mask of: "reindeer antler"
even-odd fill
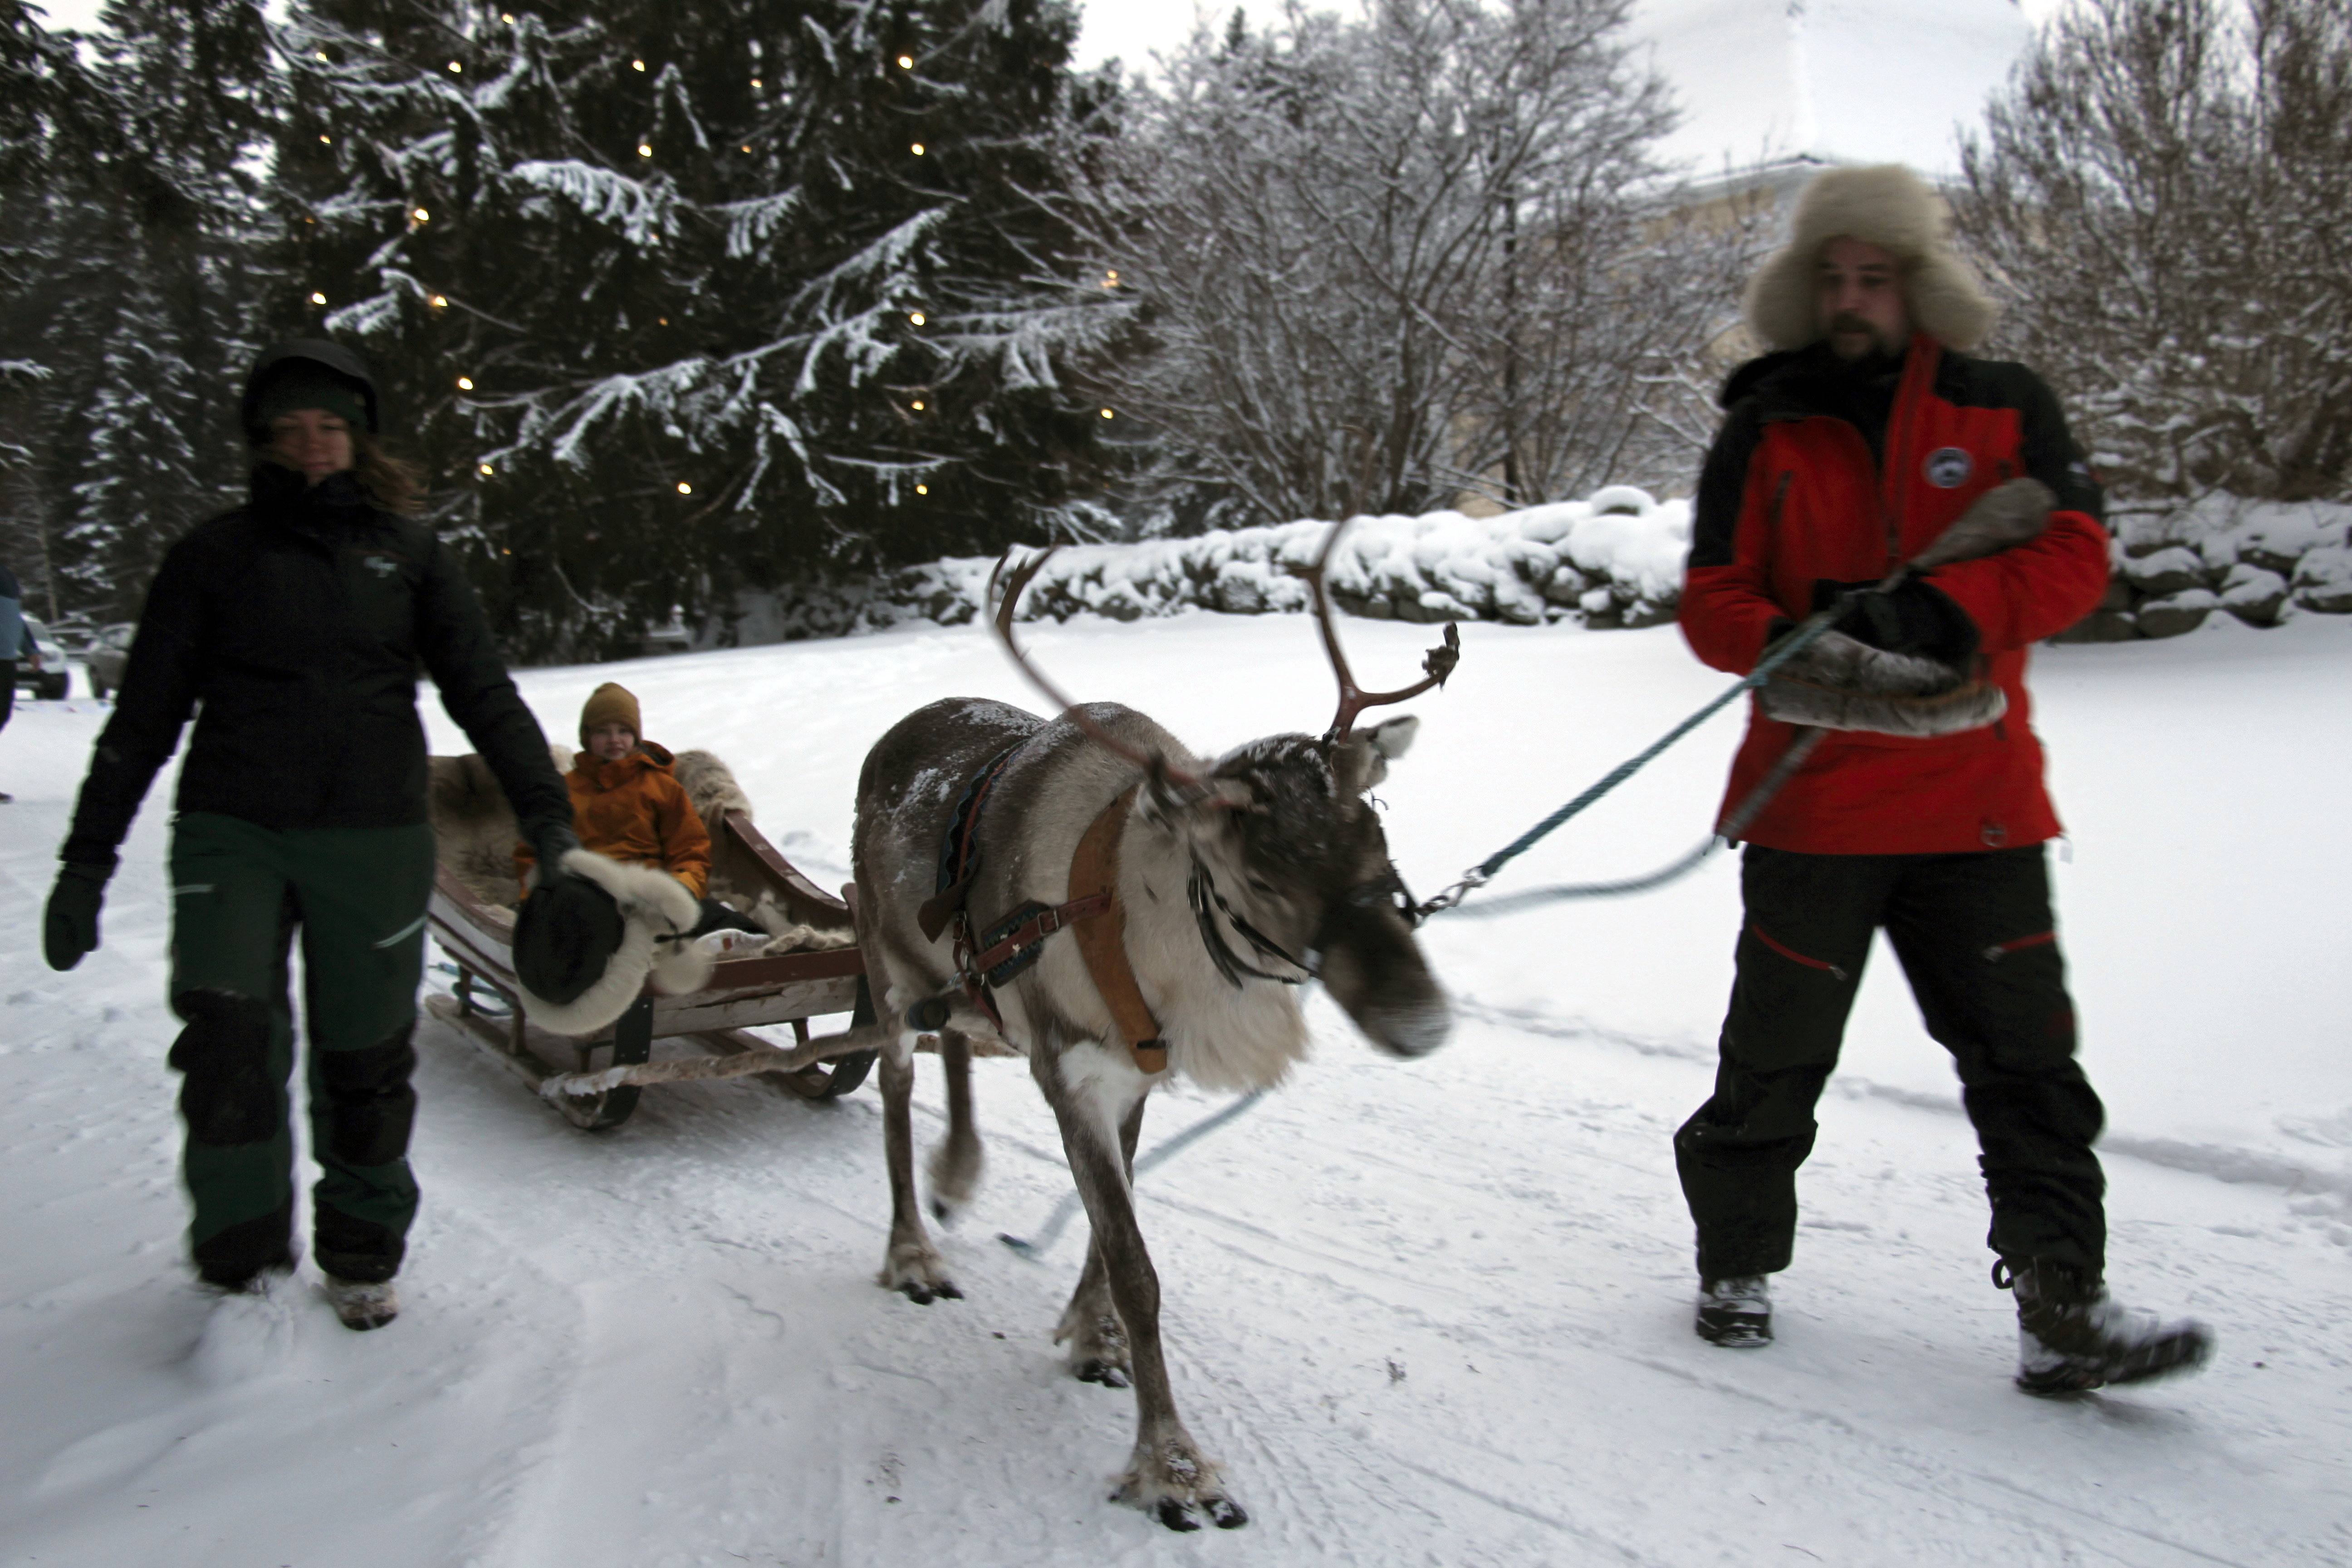
[[[1195,775],[1169,763],[1163,755],[1143,752],[1109,733],[1042,673],[1018,644],[1011,628],[1018,597],[1059,547],[1051,545],[1005,574],[1013,553],[1010,548],[992,569],[984,592],[998,638],[1023,674],[1087,736],[1114,754],[1176,784],[1189,794],[1207,795],[1211,786]],[[1002,598],[998,594],[1000,577],[1005,580]]]
[[[1368,693],[1355,683],[1339,640],[1326,584],[1327,567],[1339,542],[1352,520],[1335,523],[1314,563],[1308,567],[1290,566],[1290,572],[1308,583],[1322,639],[1339,683],[1340,697],[1336,715],[1324,738],[1327,742],[1341,740],[1349,734],[1357,717],[1366,709],[1404,701],[1434,687],[1442,687],[1458,664],[1460,648],[1457,626],[1447,623],[1442,646],[1429,649],[1423,660],[1424,679],[1411,687],[1386,693]]]

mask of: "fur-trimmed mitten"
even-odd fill
[[[1936,658],[1885,651],[1832,629],[1777,669],[1759,690],[1765,715],[1780,721],[1830,730],[1864,731],[1916,737],[1949,734],[1991,723],[2006,713],[2006,694],[1996,685],[1969,678],[1963,668]]]
[[[698,901],[677,879],[657,868],[623,864],[587,849],[572,849],[562,858],[562,870],[608,894],[623,921],[618,947],[604,958],[600,975],[564,1002],[535,994],[526,983],[519,985],[526,1014],[532,1022],[556,1035],[589,1037],[621,1016],[649,982],[656,991],[675,996],[700,989],[710,974],[714,956],[696,947],[688,938],[701,916]],[[532,879],[537,885],[542,868],[534,867]]]

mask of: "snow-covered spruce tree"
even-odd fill
[[[46,612],[57,609],[56,583],[50,573],[49,498],[39,481],[38,460],[56,418],[47,388],[56,373],[46,325],[56,303],[44,287],[57,258],[56,186],[65,172],[85,163],[104,135],[103,93],[87,77],[69,38],[50,33],[16,0],[0,0],[0,555],[20,577],[30,605]]]
[[[1047,206],[1061,129],[1092,105],[1064,67],[1076,22],[1061,0],[982,0],[888,5],[718,0],[490,7],[450,0],[321,0],[293,10],[285,32],[297,86],[280,163],[298,211],[289,315],[363,341],[383,361],[394,418],[430,472],[433,520],[467,542],[503,634],[520,653],[632,650],[645,617],[828,567],[856,568],[985,549],[1047,529],[1055,508],[1088,482],[1097,405],[1067,391],[1065,362],[1110,318],[1056,270],[1063,237]]]
[[[161,552],[190,522],[230,500],[245,471],[228,394],[246,357],[255,260],[254,174],[244,165],[266,129],[268,79],[261,12],[247,0],[115,0],[77,82],[60,76],[51,85],[79,96],[74,121],[53,124],[73,152],[47,160],[37,190],[9,189],[11,236],[20,216],[34,218],[39,232],[10,261],[25,286],[11,292],[7,357],[23,356],[47,372],[24,390],[37,441],[23,491],[38,512],[59,607],[114,617],[135,614]]]
[[[1383,0],[1361,24],[1291,5],[1271,29],[1253,33],[1239,11],[1221,35],[1203,26],[1175,57],[1165,86],[1129,106],[1130,125],[1116,147],[1095,149],[1081,185],[1090,251],[1151,345],[1150,353],[1105,375],[1108,397],[1160,436],[1169,451],[1157,477],[1171,490],[1223,497],[1205,515],[1241,522],[1427,508],[1472,489],[1519,504],[1580,492],[1607,479],[1660,483],[1687,477],[1709,424],[1681,370],[1733,319],[1738,228],[1678,225],[1648,145],[1672,124],[1663,85],[1630,68],[1619,37],[1627,0]]]
[[[1998,344],[2042,369],[2061,391],[2117,500],[2159,510],[2215,491],[2284,501],[2352,496],[2352,268],[2343,239],[2352,205],[2352,0],[2083,0],[2053,19],[1965,152],[1960,230],[2011,300]]]

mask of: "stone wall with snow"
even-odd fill
[[[2115,574],[2102,607],[2058,640],[2108,641],[2175,636],[2194,629],[2219,610],[2256,626],[2272,626],[2300,610],[2331,614],[2352,614],[2352,507],[2341,503],[2263,501],[2218,495],[2172,511],[2121,514],[2116,518]]]
[[[1475,518],[1453,510],[1356,519],[1333,560],[1330,583],[1336,603],[1353,616],[1426,622],[1481,620],[1528,625],[1570,620],[1595,628],[1645,627],[1673,619],[1691,531],[1690,502],[1657,500],[1633,487],[1608,487],[1586,499]],[[2058,640],[2108,641],[2180,635],[2221,610],[2253,626],[2271,626],[2299,610],[2352,614],[2352,508],[2339,504],[2255,502],[2221,496],[2179,510],[2118,517],[2115,577],[2102,607]],[[1127,621],[1199,608],[1242,614],[1305,611],[1307,591],[1288,568],[1310,563],[1331,525],[1307,521],[1178,539],[1066,548],[1055,554],[1023,597],[1023,620],[1092,614]],[[745,646],[871,631],[918,619],[961,625],[979,615],[991,560],[957,557],[865,579],[822,582],[740,595],[730,613],[704,624],[699,646]]]
[[[1588,498],[1477,518],[1452,510],[1357,519],[1334,555],[1328,581],[1335,602],[1351,615],[1423,622],[1484,620],[1529,625],[1569,619],[1594,627],[1643,627],[1673,619],[1690,533],[1690,505],[1617,485]],[[1129,620],[1200,608],[1243,614],[1305,611],[1308,592],[1289,568],[1310,564],[1331,524],[1303,521],[1177,539],[1065,548],[1049,562],[1022,598],[1021,619],[1066,619],[1083,613]],[[821,583],[740,595],[730,613],[705,626],[700,642],[742,646],[869,631],[916,619],[961,625],[979,614],[991,561],[965,558],[940,561],[869,579]]]

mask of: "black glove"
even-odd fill
[[[1814,608],[1840,607],[1836,628],[1859,641],[1885,652],[1924,656],[1957,665],[1976,652],[1980,641],[1979,630],[1958,605],[1927,581],[1908,577],[1892,591],[1882,591],[1875,583],[1850,584],[1818,579],[1813,585]]]
[[[562,858],[569,852],[581,847],[581,843],[571,825],[558,822],[542,822],[525,830],[539,866],[539,886],[547,887],[571,875],[562,866]]]
[[[67,860],[62,866],[46,910],[44,923],[44,953],[49,967],[58,971],[70,970],[100,945],[99,919],[105,888],[117,862],[110,855],[104,860]]]

